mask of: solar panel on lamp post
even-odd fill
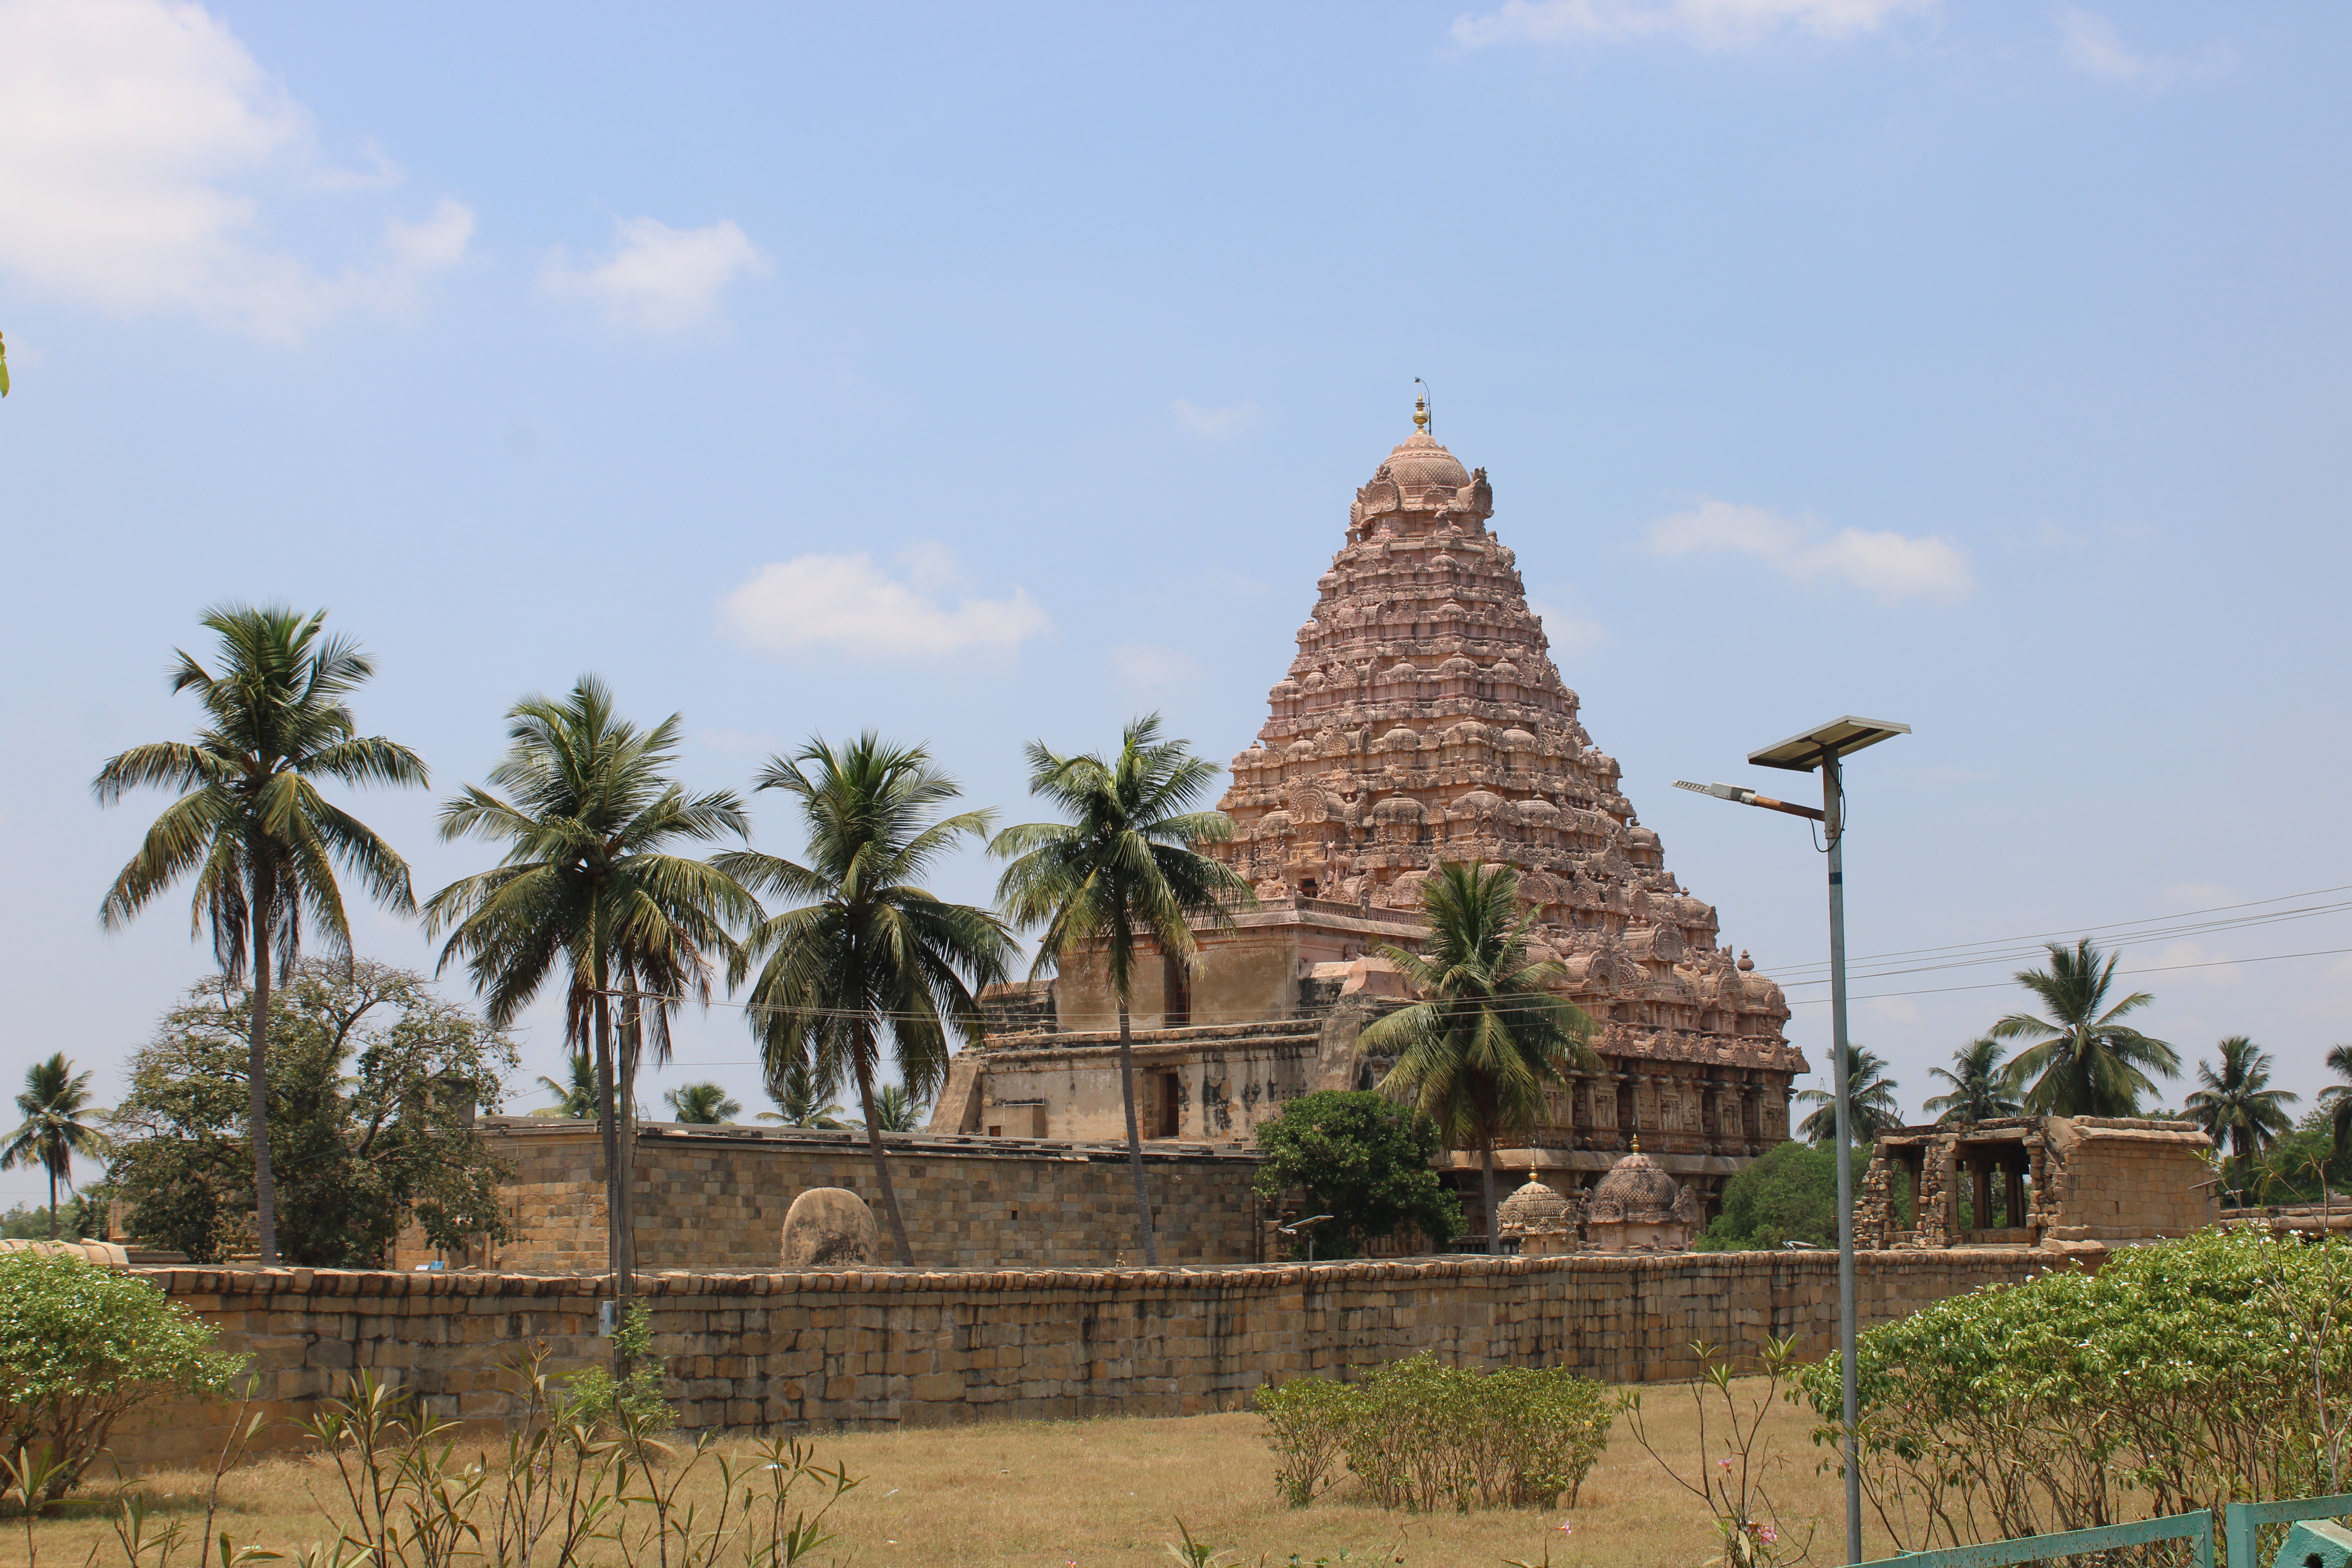
[[[1822,771],[1824,805],[1819,810],[1776,800],[1740,786],[1677,782],[1677,787],[1822,822],[1826,839],[1832,972],[1832,1076],[1836,1142],[1839,1239],[1840,1346],[1847,1563],[1862,1563],[1860,1482],[1854,1433],[1858,1416],[1855,1357],[1856,1310],[1851,1121],[1843,863],[1843,759],[1853,752],[1910,731],[1908,725],[1848,715],[1748,754],[1749,764],[1799,772]]]

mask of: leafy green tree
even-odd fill
[[[1857,1142],[1864,1142],[1903,1125],[1896,1097],[1898,1087],[1887,1073],[1887,1062],[1870,1049],[1850,1043],[1847,1047],[1847,1091],[1850,1130]],[[1837,1134],[1836,1096],[1833,1089],[1803,1090],[1794,1098],[1817,1108],[1800,1123],[1797,1134],[1813,1142],[1833,1142]]]
[[[1530,958],[1527,935],[1535,912],[1519,909],[1517,871],[1507,864],[1481,867],[1448,862],[1420,886],[1423,911],[1431,930],[1419,953],[1386,945],[1381,953],[1400,969],[1421,1000],[1374,1021],[1358,1037],[1360,1054],[1394,1059],[1379,1088],[1383,1094],[1415,1105],[1452,1147],[1475,1149],[1481,1158],[1483,1217],[1489,1252],[1501,1250],[1496,1215],[1495,1148],[1499,1135],[1532,1127],[1545,1111],[1544,1089],[1566,1083],[1569,1070],[1598,1071],[1601,1064],[1588,1042],[1598,1027],[1580,1009],[1548,990],[1566,978],[1562,964]]]
[[[1922,1110],[1934,1114],[1939,1123],[1978,1121],[2017,1116],[2022,1108],[2010,1094],[2009,1073],[2003,1063],[2004,1050],[2000,1041],[1985,1036],[1953,1053],[1953,1069],[1930,1068],[1930,1075],[1950,1086],[1949,1092],[1925,1100]]]
[[[2233,1160],[2242,1164],[2294,1128],[2294,1120],[2284,1107],[2301,1099],[2295,1093],[2270,1088],[2273,1059],[2243,1035],[2223,1038],[2217,1047],[2222,1062],[2219,1071],[2200,1060],[2198,1068],[2199,1088],[2185,1100],[2189,1117],[2201,1126],[2217,1146],[2226,1143]]]
[[[823,1086],[849,1079],[857,1085],[866,1136],[901,1268],[914,1259],[887,1164],[875,1081],[886,1026],[908,1089],[926,1099],[935,1095],[947,1072],[950,1031],[976,1042],[983,1024],[975,991],[1002,979],[1016,948],[1012,935],[991,911],[945,901],[918,884],[936,861],[964,839],[984,837],[990,817],[982,810],[934,818],[960,792],[922,748],[892,746],[869,731],[846,745],[813,740],[792,757],[772,756],[755,787],[785,791],[800,806],[809,865],[745,849],[716,856],[714,864],[748,887],[802,902],[759,923],[730,969],[730,985],[741,983],[759,963],[746,1012],[772,1084],[783,1082],[793,1066],[804,1066]]]
[[[1725,1187],[1722,1211],[1696,1242],[1696,1251],[1776,1249],[1791,1241],[1822,1247],[1836,1246],[1838,1229],[1836,1151],[1833,1142],[1809,1143],[1791,1141],[1779,1143],[1735,1174]]]
[[[732,1121],[743,1110],[740,1102],[729,1096],[722,1087],[714,1082],[698,1082],[683,1085],[664,1091],[664,1100],[677,1122],[691,1125],[716,1125]]]
[[[589,1121],[598,1116],[597,1074],[593,1058],[583,1050],[575,1048],[567,1053],[567,1076],[563,1082],[541,1074],[537,1080],[539,1086],[556,1098],[554,1105],[533,1111],[534,1116]]]
[[[1257,1128],[1257,1142],[1267,1159],[1254,1180],[1256,1193],[1271,1200],[1292,1187],[1305,1189],[1305,1214],[1332,1215],[1315,1231],[1318,1257],[1353,1258],[1370,1241],[1416,1232],[1441,1247],[1461,1226],[1459,1205],[1431,1166],[1441,1149],[1438,1129],[1428,1117],[1375,1092],[1318,1090],[1290,1100],[1280,1116]]]
[[[1221,812],[1191,809],[1218,775],[1216,766],[1192,754],[1186,741],[1160,739],[1162,721],[1155,712],[1127,725],[1116,757],[1060,755],[1038,741],[1026,747],[1031,793],[1059,809],[1066,820],[1008,827],[990,844],[991,853],[1008,860],[996,896],[1015,926],[1042,928],[1033,976],[1052,972],[1082,952],[1100,950],[1117,1008],[1121,1089],[1141,1246],[1147,1266],[1157,1266],[1157,1245],[1136,1105],[1130,1016],[1137,963],[1145,945],[1189,971],[1199,964],[1192,924],[1230,925],[1230,910],[1255,902],[1245,879],[1193,846],[1229,841],[1234,826]]]
[[[2325,1056],[2325,1064],[2339,1081],[2323,1088],[2318,1096],[2319,1104],[2327,1111],[2335,1150],[2339,1153],[2352,1152],[2347,1142],[2352,1141],[2352,1044],[2338,1044],[2331,1047]]]
[[[47,1173],[49,1191],[48,1217],[49,1239],[56,1239],[58,1231],[58,1184],[62,1178],[70,1186],[73,1156],[102,1160],[110,1151],[110,1140],[94,1122],[102,1113],[95,1110],[89,1089],[91,1073],[75,1074],[65,1055],[58,1053],[26,1069],[26,1089],[16,1097],[16,1107],[26,1120],[0,1148],[0,1170],[37,1162]]]
[[[362,959],[345,963],[305,960],[271,999],[268,1027],[269,1131],[278,1149],[283,1253],[292,1264],[317,1267],[377,1267],[404,1224],[417,1221],[433,1245],[456,1251],[476,1234],[509,1234],[497,1189],[509,1173],[475,1131],[477,1110],[498,1106],[516,1058],[505,1034],[433,995],[418,975]],[[253,993],[217,979],[202,982],[165,1015],[152,1038],[131,1058],[131,1089],[119,1110],[112,1181],[132,1211],[136,1232],[209,1262],[230,1248],[251,1189],[241,1108],[247,1095],[243,1053]]]
[[[566,1046],[593,1056],[608,1199],[608,1265],[625,1299],[634,1266],[634,1074],[647,1042],[658,1063],[669,1059],[671,1012],[688,996],[708,1005],[716,958],[733,962],[738,951],[729,928],[758,918],[757,900],[724,869],[672,850],[747,835],[748,816],[733,791],[688,795],[671,776],[683,721],[676,713],[646,731],[622,719],[607,685],[585,675],[563,699],[530,696],[509,710],[509,750],[489,773],[489,789],[468,784],[443,807],[439,829],[445,842],[473,838],[505,846],[498,867],[444,887],[425,906],[429,932],[448,931],[440,967],[462,959],[494,1026],[507,1027],[561,970]],[[616,1086],[614,999],[623,999]]]
[[[129,1411],[178,1395],[225,1393],[244,1368],[246,1359],[215,1350],[215,1331],[145,1279],[68,1255],[0,1254],[0,1453],[12,1467],[28,1454],[48,1468],[47,1485],[35,1489],[43,1502],[62,1498],[102,1450],[115,1421]]]
[[[842,1130],[850,1125],[842,1119],[844,1107],[828,1101],[831,1086],[820,1087],[814,1075],[804,1062],[791,1062],[769,1090],[770,1098],[779,1105],[780,1110],[758,1112],[758,1120],[778,1121],[788,1127],[813,1130]]]
[[[876,1096],[876,1113],[881,1123],[881,1130],[887,1132],[911,1133],[921,1130],[927,1109],[927,1104],[911,1097],[901,1084],[888,1083],[881,1086]]]
[[[265,1266],[278,1262],[278,1211],[268,1130],[265,1026],[273,983],[285,984],[300,954],[305,914],[336,956],[350,954],[350,931],[335,868],[355,878],[379,904],[401,913],[414,910],[408,866],[382,837],[321,795],[316,781],[423,786],[428,771],[413,752],[382,737],[360,737],[347,697],[374,673],[373,662],[345,637],[322,637],[324,611],[305,619],[288,608],[223,605],[205,611],[201,623],[221,639],[216,675],[181,651],[170,689],[196,693],[207,722],[194,741],[138,745],[107,761],[92,784],[100,805],[112,805],[138,786],[178,790],[181,796],[157,818],[102,901],[100,921],[106,931],[120,930],[184,875],[194,879],[194,925],[209,929],[221,972],[234,984],[250,973],[255,997],[247,1069],[248,1136],[260,1255]]]
[[[2177,1076],[2180,1063],[2173,1047],[2120,1022],[2126,1016],[2153,1002],[2151,994],[2137,991],[2108,1005],[2117,955],[2104,954],[2085,937],[2071,950],[2059,943],[2048,943],[2049,969],[2017,972],[2015,979],[2041,1001],[2047,1016],[2012,1013],[1996,1023],[1990,1033],[1997,1039],[2030,1039],[2038,1042],[2020,1053],[2011,1062],[2012,1085],[2025,1087],[2023,1104],[2031,1113],[2074,1116],[2129,1116],[2136,1113],[2142,1096],[2157,1092],[2148,1073]]]

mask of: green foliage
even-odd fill
[[[2260,1233],[2208,1231],[2186,1239],[2116,1250],[2094,1277],[2071,1268],[1945,1300],[1861,1337],[1858,1362],[1864,1480],[1869,1500],[1897,1543],[1911,1550],[2063,1530],[2260,1499],[2337,1494],[2352,1482],[2343,1449],[2352,1409],[2352,1338],[2342,1331],[2352,1300],[2352,1247],[2275,1242]],[[1802,1387],[1822,1422],[1817,1440],[1837,1442],[1841,1389],[1833,1358],[1807,1371]]]
[[[1929,1068],[1930,1076],[1949,1085],[1949,1092],[1924,1100],[1923,1110],[1934,1114],[1939,1123],[1985,1121],[2017,1116],[2022,1106],[2013,1098],[2000,1041],[1986,1036],[1954,1052],[1952,1069]]]
[[[2276,1139],[2252,1160],[2231,1162],[2227,1168],[2231,1203],[2241,1200],[2249,1205],[2292,1205],[2321,1202],[2323,1169],[2327,1185],[2339,1193],[2352,1185],[2352,1150],[2338,1143],[2333,1133],[2334,1105],[2323,1104],[2305,1115],[2294,1130]]]
[[[135,746],[105,763],[91,787],[101,807],[142,786],[176,790],[180,797],[156,819],[101,902],[101,926],[119,931],[183,878],[194,880],[194,924],[209,930],[222,975],[234,984],[248,973],[263,1002],[250,1021],[247,1082],[267,1082],[267,994],[292,976],[307,917],[338,956],[351,952],[350,930],[337,872],[355,878],[376,902],[401,914],[414,909],[408,866],[385,840],[320,795],[317,784],[422,785],[428,773],[415,753],[383,737],[360,737],[347,698],[373,674],[373,662],[345,637],[322,637],[325,612],[305,617],[286,607],[219,606],[206,611],[201,622],[220,638],[220,655],[211,671],[182,651],[171,690],[197,694],[206,723],[193,742],[165,742]],[[265,1264],[278,1261],[266,1092],[248,1099],[247,1153],[254,1163],[259,1250]]]
[[[679,1086],[664,1091],[664,1100],[679,1123],[698,1125],[716,1125],[732,1121],[743,1110],[740,1102],[729,1096],[721,1086],[714,1082],[698,1082]]]
[[[1255,1192],[1270,1199],[1293,1187],[1305,1189],[1306,1214],[1328,1214],[1333,1217],[1315,1229],[1318,1258],[1354,1258],[1369,1241],[1416,1232],[1441,1244],[1461,1226],[1459,1205],[1431,1167],[1440,1147],[1437,1128],[1427,1117],[1370,1091],[1318,1091],[1290,1100],[1279,1117],[1258,1126],[1257,1142],[1268,1159],[1255,1179]]]
[[[917,881],[966,838],[985,837],[990,814],[981,810],[936,818],[937,810],[958,796],[958,785],[919,748],[891,745],[871,731],[845,745],[814,740],[791,757],[771,756],[756,787],[783,791],[800,805],[809,865],[749,850],[717,855],[713,863],[746,886],[789,899],[795,905],[756,924],[732,963],[729,983],[739,984],[758,965],[745,1016],[761,1048],[768,1082],[778,1086],[795,1065],[806,1067],[819,1086],[856,1082],[899,1266],[913,1267],[913,1257],[881,1143],[875,1086],[886,1023],[908,1090],[928,1100],[945,1081],[951,1034],[977,1040],[983,1022],[975,992],[1003,978],[1017,947],[1005,925],[989,910],[945,901]]]
[[[821,1084],[804,1062],[789,1062],[781,1075],[772,1080],[768,1091],[780,1110],[758,1112],[758,1120],[777,1121],[788,1127],[816,1130],[841,1130],[850,1124],[842,1119],[843,1107],[828,1100],[834,1086]]]
[[[541,1074],[537,1079],[539,1086],[554,1097],[554,1105],[532,1111],[533,1116],[584,1121],[596,1118],[599,1093],[594,1061],[585,1049],[574,1049],[567,1053],[565,1080],[560,1081]]]
[[[1850,1130],[1856,1142],[1865,1142],[1903,1124],[1895,1097],[1898,1085],[1887,1075],[1887,1063],[1874,1051],[1850,1043],[1847,1047],[1847,1093]],[[1797,1128],[1798,1135],[1817,1143],[1830,1142],[1836,1137],[1837,1106],[1833,1089],[1803,1090],[1796,1096],[1797,1100],[1817,1107]]]
[[[1547,1113],[1546,1089],[1565,1086],[1569,1070],[1600,1071],[1600,1060],[1588,1043],[1598,1026],[1580,1008],[1550,992],[1566,978],[1562,964],[1531,958],[1528,940],[1536,910],[1520,907],[1518,873],[1510,865],[1475,866],[1449,862],[1419,886],[1429,932],[1419,953],[1389,945],[1381,950],[1423,999],[1373,1022],[1358,1037],[1359,1052],[1395,1058],[1380,1090],[1417,1105],[1452,1145],[1484,1154],[1482,1205],[1489,1251],[1499,1250],[1491,1153],[1500,1135],[1534,1125]]]
[[[35,1494],[50,1501],[63,1495],[102,1447],[117,1417],[135,1405],[176,1394],[217,1394],[226,1389],[245,1362],[212,1349],[215,1332],[148,1281],[66,1255],[0,1254],[0,1456],[37,1456],[48,1472]]]
[[[1791,1141],[1777,1144],[1734,1176],[1725,1188],[1723,1210],[1695,1243],[1696,1251],[1726,1251],[1779,1247],[1790,1240],[1832,1247],[1837,1242],[1836,1153],[1834,1144],[1811,1144]],[[1858,1187],[1862,1160],[1857,1151],[1855,1161]]]
[[[2186,1098],[2187,1114],[2241,1166],[2293,1128],[2294,1121],[2285,1107],[2300,1100],[2296,1094],[2270,1087],[2273,1058],[2243,1035],[2223,1038],[2217,1047],[2222,1063],[2219,1071],[2201,1060],[2198,1067],[2199,1088]]]
[[[0,1150],[0,1171],[37,1163],[47,1173],[49,1191],[49,1237],[58,1235],[58,1185],[62,1179],[69,1184],[74,1155],[103,1159],[112,1148],[108,1135],[95,1124],[106,1114],[91,1105],[89,1071],[76,1074],[61,1051],[26,1069],[26,1089],[16,1097],[16,1108],[26,1119]]]
[[[902,1084],[887,1083],[880,1086],[875,1094],[875,1119],[881,1131],[898,1133],[911,1133],[921,1130],[928,1112],[928,1101],[911,1096]],[[850,1125],[862,1127],[862,1123],[853,1121]]]
[[[2107,1005],[2117,961],[2084,937],[2071,950],[2059,943],[2048,943],[2049,969],[2017,972],[2014,978],[2042,1004],[2044,1016],[2010,1014],[1989,1031],[1994,1039],[2026,1039],[2037,1042],[2018,1054],[2009,1066],[2011,1087],[2023,1088],[2022,1103],[2029,1113],[2075,1116],[2133,1116],[2144,1097],[2157,1093],[2150,1072],[2169,1078],[2179,1072],[2179,1056],[2168,1043],[2145,1036],[2120,1020],[2154,1001],[2152,994],[2138,991]]]
[[[268,1103],[278,1190],[283,1257],[312,1267],[375,1267],[403,1225],[415,1218],[434,1246],[457,1249],[478,1232],[503,1238],[511,1229],[496,1193],[507,1173],[472,1128],[477,1108],[497,1106],[516,1058],[507,1036],[433,995],[418,975],[373,963],[304,962],[269,1001]],[[154,1037],[131,1058],[131,1092],[115,1118],[121,1133],[110,1179],[131,1207],[135,1233],[202,1261],[215,1260],[240,1240],[240,1219],[253,1203],[245,1119],[250,993],[215,978],[201,983],[164,1016]]]
[[[1368,1498],[1388,1508],[1417,1512],[1490,1507],[1549,1506],[1564,1493],[1573,1508],[1582,1480],[1606,1447],[1614,1408],[1604,1387],[1565,1368],[1475,1370],[1449,1366],[1424,1352],[1373,1369],[1353,1384],[1307,1377],[1261,1389],[1255,1398],[1277,1455],[1276,1489],[1292,1506],[1303,1506],[1335,1484],[1340,1458]]]
[[[613,1342],[628,1371],[625,1378],[616,1379],[605,1366],[593,1366],[569,1378],[562,1403],[563,1418],[594,1427],[657,1433],[676,1426],[676,1411],[666,1394],[667,1364],[651,1355],[650,1310],[640,1301],[628,1306],[615,1330]]]

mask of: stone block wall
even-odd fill
[[[1099,1266],[1139,1259],[1131,1177],[1123,1150],[919,1136],[892,1139],[891,1173],[919,1267]],[[887,1244],[878,1185],[861,1134],[658,1124],[641,1127],[635,1165],[639,1269],[757,1270],[777,1268],[782,1225],[793,1197],[814,1186],[846,1187],[872,1205]],[[603,1272],[607,1266],[603,1161],[593,1123],[528,1118],[488,1118],[481,1124],[487,1140],[516,1173],[506,1195],[519,1237],[479,1261],[509,1273]],[[1257,1262],[1264,1233],[1251,1184],[1260,1163],[1252,1152],[1162,1149],[1146,1153],[1161,1260],[1181,1265]],[[417,1235],[404,1239],[394,1265],[407,1269],[436,1258]]]
[[[1616,1383],[1690,1379],[1699,1369],[1691,1343],[1702,1340],[1752,1361],[1769,1337],[1794,1336],[1809,1356],[1829,1352],[1838,1317],[1835,1254],[1758,1252],[1656,1257],[1467,1258],[1152,1270],[672,1274],[639,1280],[685,1424],[691,1428],[835,1428],[1115,1415],[1173,1415],[1240,1407],[1260,1384],[1307,1373],[1339,1374],[1425,1350],[1467,1366],[1565,1364]],[[145,1276],[224,1331],[224,1347],[250,1353],[267,1410],[282,1421],[308,1416],[357,1369],[372,1369],[425,1395],[436,1413],[494,1426],[515,1409],[501,1367],[525,1341],[545,1340],[565,1371],[599,1360],[597,1279],[488,1275],[176,1268]],[[2020,1282],[2054,1264],[2028,1251],[1913,1252],[1868,1253],[1860,1260],[1860,1318],[1865,1328],[1993,1282]],[[127,1467],[209,1462],[235,1413],[229,1406],[176,1405],[131,1417],[115,1436],[115,1457]],[[280,1425],[268,1442],[296,1447],[299,1439]]]

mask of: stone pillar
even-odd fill
[[[1984,1229],[1991,1227],[1992,1161],[1984,1151],[1973,1151],[1969,1157],[1974,1210],[1975,1228]]]
[[[2021,1160],[2005,1166],[2005,1205],[2004,1221],[2009,1227],[2022,1229],[2026,1225],[2027,1207],[2024,1163]]]

